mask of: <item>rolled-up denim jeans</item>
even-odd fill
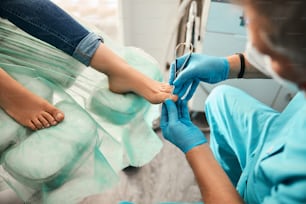
[[[52,45],[70,55],[87,66],[89,65],[92,57],[99,45],[103,40],[101,37],[89,31],[64,11],[52,2],[48,0],[0,0],[0,17],[7,19],[21,29],[33,36]]]

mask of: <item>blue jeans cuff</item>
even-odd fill
[[[91,60],[93,55],[102,41],[103,44],[103,38],[94,33],[90,33],[83,39],[82,39],[74,51],[72,56],[76,59],[82,63],[87,66],[89,66]]]

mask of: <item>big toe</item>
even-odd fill
[[[175,103],[178,99],[178,96],[173,94],[169,94],[171,95],[167,98],[173,100]]]
[[[61,122],[64,118],[64,114],[60,111],[56,111],[58,112],[55,112],[54,117],[57,122]]]

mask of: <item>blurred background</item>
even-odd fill
[[[225,56],[244,51],[246,40],[246,32],[242,21],[244,12],[237,6],[232,4],[227,0],[51,0],[72,15],[88,25],[94,26],[101,30],[113,40],[124,46],[132,46],[140,48],[153,57],[159,62],[161,71],[163,72],[165,81],[167,81],[167,73],[169,65],[175,57],[175,48],[178,43],[190,40],[193,44],[196,52],[218,56]],[[137,204],[151,204],[165,202],[195,203],[201,199],[199,190],[191,170],[183,154],[176,148],[161,137],[160,130],[156,131],[164,143],[162,150],[150,163],[140,168],[129,167],[120,173],[120,182],[116,187],[100,194],[85,199],[82,204],[114,204],[124,200],[131,201]],[[264,103],[278,110],[283,110],[294,94],[273,81],[268,79],[238,80],[234,79],[223,82],[240,88]],[[193,121],[209,136],[209,130],[203,111],[205,100],[214,86],[205,83],[201,83],[189,105]],[[0,192],[0,203],[11,204],[23,203],[11,192]],[[188,27],[192,2],[197,4],[192,17],[192,28]]]
[[[102,30],[111,37],[115,40],[119,40],[119,34],[118,11],[118,0],[51,0],[72,15],[83,20],[86,24],[93,25]]]

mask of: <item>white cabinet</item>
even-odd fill
[[[210,32],[214,32],[232,34],[236,34],[245,35],[246,31],[244,26],[243,11],[239,6],[224,2],[225,1],[211,1],[209,9],[208,18],[209,19],[207,22],[206,26],[206,30]]]
[[[246,38],[247,34],[245,26],[244,26],[243,11],[239,6],[229,3],[229,1],[211,0],[204,0],[202,16],[201,37],[201,41],[196,49],[196,51],[204,54],[218,56],[224,56],[231,55],[238,52],[242,52],[245,50]],[[282,87],[274,81],[270,79],[231,79],[221,83],[231,85],[240,88],[259,100],[272,107],[278,110],[282,110],[287,104],[294,93]],[[192,111],[199,112],[204,112],[204,105],[206,98],[210,92],[216,85],[210,85],[206,83],[200,83],[200,84],[195,94],[190,102],[190,107]]]
[[[246,29],[244,23],[243,12],[242,8],[236,5],[228,3],[228,1],[223,1],[205,0],[203,6],[202,18],[201,35],[201,44],[197,48],[197,52],[201,52],[206,54],[218,56],[223,56],[230,55],[236,52],[243,52],[245,48],[246,40]]]

